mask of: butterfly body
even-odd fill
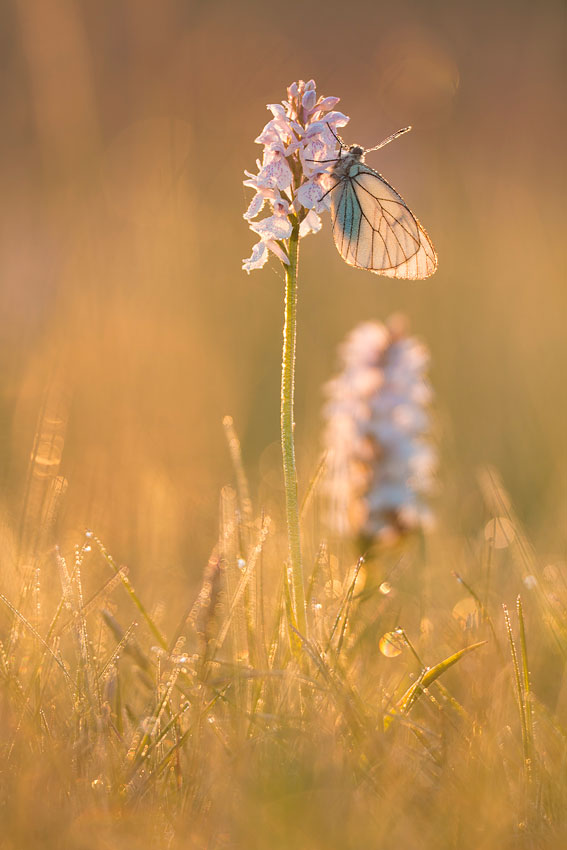
[[[333,184],[330,190],[332,222],[335,245],[343,258],[349,265],[394,278],[421,279],[429,277],[437,269],[437,257],[432,244],[426,232],[400,195],[381,175],[366,164],[364,158],[367,151],[359,145],[352,145],[346,149],[341,148],[339,157],[330,170],[330,179]]]
[[[332,169],[333,176],[341,178],[352,176],[357,172],[356,166],[361,163],[364,163],[364,156],[365,152],[364,148],[358,145],[351,145],[338,159]]]

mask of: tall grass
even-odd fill
[[[180,622],[169,622],[162,600],[145,598],[93,531],[68,550],[36,547],[2,587],[0,621],[2,846],[64,848],[370,848],[557,848],[565,836],[567,736],[563,721],[567,588],[556,567],[539,565],[494,471],[483,474],[482,487],[489,515],[506,524],[506,541],[489,530],[467,557],[452,553],[447,531],[406,540],[394,550],[384,549],[365,563],[343,544],[323,539],[313,496],[303,511],[309,640],[294,625],[282,519],[253,511],[233,423],[225,421],[238,487],[222,489],[219,535],[197,596]],[[506,610],[521,588],[516,618]]]

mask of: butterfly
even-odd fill
[[[412,128],[408,127],[395,133],[376,146],[366,150],[360,145],[347,146],[336,136],[340,146],[339,155],[327,174],[333,184],[326,194],[330,196],[333,233],[335,244],[341,256],[349,265],[393,278],[424,279],[436,272],[438,263],[436,253],[428,235],[403,199],[381,174],[366,165],[364,158],[371,151],[377,150]]]

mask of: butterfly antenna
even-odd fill
[[[364,154],[374,151],[378,150],[382,148],[405,133],[409,132],[413,128],[410,126],[401,129],[391,135],[385,139],[377,145],[369,149],[365,150]]]
[[[330,131],[335,138],[339,144],[340,148],[339,154],[339,158],[342,151],[342,149],[347,147],[346,145],[341,138],[333,129],[329,123],[325,122],[327,125]]]

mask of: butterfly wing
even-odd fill
[[[430,239],[403,199],[383,177],[363,163],[359,163],[348,175],[337,181],[331,192],[333,235],[336,246],[343,259],[350,265],[394,278],[421,279],[429,277],[437,269],[437,257]]]

